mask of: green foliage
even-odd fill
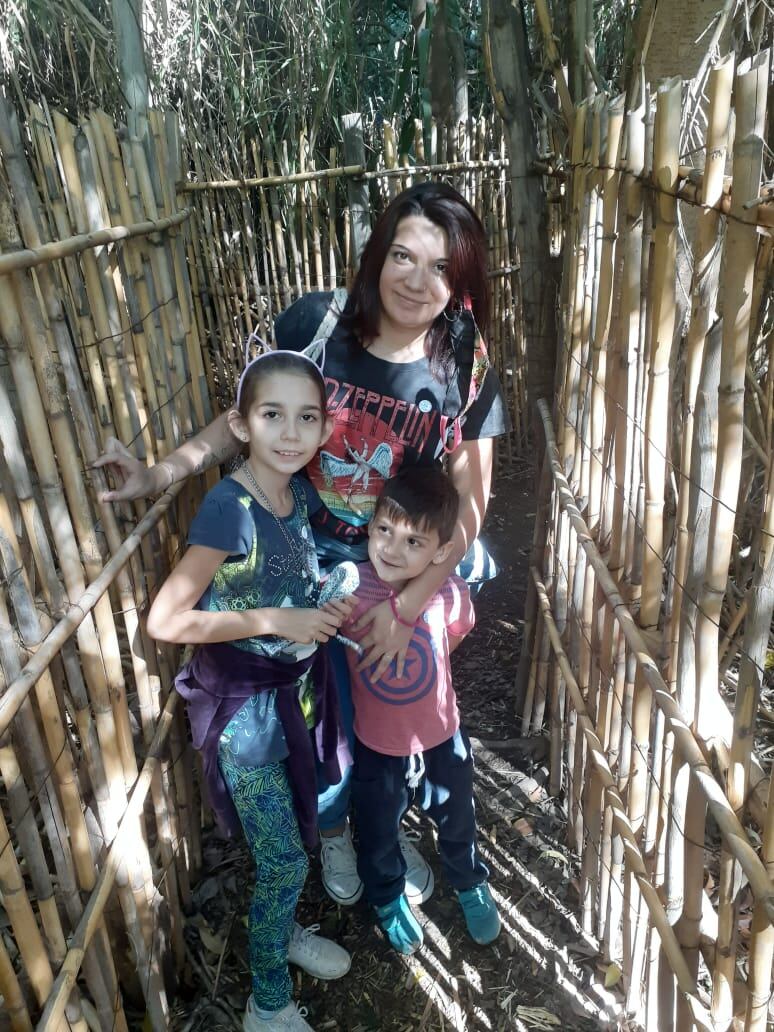
[[[295,141],[304,127],[322,152],[340,141],[339,118],[346,111],[362,110],[366,124],[378,126],[382,118],[403,120],[428,115],[427,58],[433,3],[429,0],[427,26],[415,37],[408,0],[222,0],[136,0],[141,8],[152,103],[178,108],[188,125],[221,139],[228,148],[241,138],[269,133],[272,138]],[[2,79],[14,85],[18,97],[42,98],[74,116],[94,104],[119,113],[123,103],[119,90],[109,0],[13,0],[0,6],[0,51]],[[491,106],[482,67],[479,32],[480,0],[461,0],[452,7],[465,42],[467,63],[473,85],[472,110]]]
[[[75,115],[95,105],[111,109],[119,105],[120,100],[111,30],[109,0],[8,0],[0,5],[0,79],[13,88],[19,98],[42,99]]]
[[[434,1],[428,0],[424,25],[416,34],[411,19],[411,0],[143,0],[141,8],[152,103],[179,109],[188,130],[222,142],[223,152],[239,163],[238,141],[255,136],[286,141],[292,152],[303,129],[310,136],[318,153],[326,157],[330,146],[341,144],[340,116],[347,111],[362,111],[365,123],[378,129],[383,118],[402,123],[418,118],[428,127],[431,101],[428,68]],[[121,110],[109,0],[12,0],[0,5],[0,55],[3,76],[19,97],[42,98],[74,116],[95,104],[115,113]],[[481,0],[446,0],[446,21],[462,37],[469,80],[470,111],[474,114],[492,107],[482,61]],[[597,63],[602,75],[612,83],[621,73],[625,44],[639,0],[602,0],[596,3]],[[535,78],[547,85],[549,77],[542,65],[542,46],[532,21],[533,5],[524,3],[521,8],[529,29],[532,52],[536,55]],[[561,46],[567,46],[569,0],[553,0],[553,15]],[[401,147],[410,150],[414,139],[408,128]]]

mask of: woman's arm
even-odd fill
[[[228,413],[223,413],[197,435],[184,443],[161,462],[149,467],[135,457],[115,437],[108,440],[105,452],[94,463],[94,467],[107,467],[114,477],[117,487],[100,495],[100,501],[123,501],[152,496],[166,490],[174,483],[194,474],[198,474],[237,455],[240,449],[239,443],[229,429],[227,418]]]
[[[396,598],[399,614],[409,625],[414,623],[428,602],[455,569],[480,531],[490,497],[494,446],[493,437],[464,442],[449,458],[449,473],[460,496],[460,507],[458,520],[452,540],[453,547],[446,561],[437,565],[430,564],[424,572],[407,584]],[[365,651],[360,667],[368,666],[380,660],[373,676],[378,678],[396,658],[396,676],[402,676],[405,657],[412,631],[396,621],[389,604],[385,602],[368,610],[357,623],[359,630],[371,623],[370,631],[360,642]]]
[[[204,611],[194,608],[229,553],[203,546],[192,545],[164,583],[154,601],[147,619],[147,631],[153,639],[180,644],[201,644],[234,641],[250,637],[275,635],[303,644],[328,641],[352,609],[352,600],[331,602],[321,609],[289,608],[265,608],[241,611]]]

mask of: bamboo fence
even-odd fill
[[[352,282],[362,245],[376,217],[398,191],[424,179],[440,178],[454,185],[477,210],[487,231],[492,310],[488,347],[506,393],[514,431],[503,440],[504,459],[525,447],[527,428],[524,346],[519,315],[518,256],[508,202],[508,165],[500,122],[482,117],[456,127],[432,126],[432,152],[426,153],[421,121],[416,122],[413,159],[397,154],[395,141],[405,135],[388,121],[368,137],[368,168],[361,159],[365,149],[359,115],[350,115],[355,137],[346,136],[344,154],[332,149],[327,168],[318,168],[304,135],[297,141],[275,141],[269,132],[243,146],[235,156],[221,151],[216,158],[203,146],[192,149],[191,175],[178,186],[184,203],[192,207],[190,265],[201,326],[207,326],[218,376],[218,401],[224,405],[233,392],[242,357],[234,345],[253,332],[270,341],[274,317],[304,292],[336,289]]]
[[[525,730],[550,734],[551,787],[566,798],[568,840],[580,859],[580,903],[585,931],[595,936],[613,982],[620,979],[626,1011],[650,1032],[696,1028],[763,1030],[774,1017],[770,1010],[774,938],[774,811],[768,774],[755,754],[754,737],[770,651],[774,602],[774,313],[772,309],[772,208],[763,184],[769,55],[766,51],[734,68],[731,57],[716,63],[707,77],[705,146],[693,169],[684,168],[685,103],[696,101],[678,78],[645,89],[627,110],[625,99],[601,94],[576,106],[567,119],[569,161],[539,170],[564,182],[564,263],[561,349],[553,411],[540,402],[547,446],[538,511],[548,525],[536,532],[525,631],[529,660],[521,669],[517,702]],[[679,267],[688,262],[692,272],[686,312],[681,312]]]
[[[7,919],[0,934],[0,993],[11,1028],[103,1028],[128,1029],[131,1015],[146,1014],[153,1029],[167,1028],[166,963],[184,961],[182,919],[200,863],[199,803],[183,714],[171,689],[174,655],[148,641],[140,613],[178,548],[191,502],[205,485],[186,487],[175,519],[167,511],[178,490],[132,513],[97,500],[105,478],[90,466],[115,434],[149,461],[157,460],[210,420],[216,384],[202,341],[187,264],[186,228],[191,216],[175,192],[183,155],[176,120],[154,112],[152,134],[144,146],[121,135],[107,115],[96,111],[76,125],[32,103],[23,127],[6,99],[0,96],[0,485],[0,564],[5,588],[0,595],[0,773],[4,788],[0,810],[0,894]]]
[[[151,464],[196,432],[231,398],[242,363],[242,343],[253,330],[270,339],[275,315],[304,291],[333,288],[350,281],[370,218],[403,186],[424,176],[444,176],[462,190],[482,215],[489,237],[494,309],[490,350],[511,402],[514,430],[503,456],[524,444],[525,416],[522,344],[518,314],[518,262],[507,214],[507,164],[498,127],[483,120],[432,136],[436,150],[425,155],[421,130],[416,129],[416,162],[395,153],[393,126],[383,126],[384,153],[368,168],[330,153],[330,168],[317,169],[302,137],[297,167],[290,168],[287,147],[245,142],[239,175],[182,133],[175,115],[151,111],[148,137],[140,144],[99,110],[75,123],[30,101],[24,125],[0,94],[0,574],[0,897],[7,920],[0,925],[0,999],[12,1029],[125,1029],[146,1020],[155,1031],[168,1027],[167,973],[184,965],[183,915],[201,864],[201,798],[183,713],[171,688],[177,655],[147,639],[142,612],[181,548],[194,505],[218,474],[133,507],[99,503],[104,477],[92,464],[114,435]]]

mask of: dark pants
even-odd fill
[[[358,872],[364,884],[365,896],[371,905],[382,906],[398,898],[405,889],[405,864],[398,843],[398,831],[402,816],[415,800],[437,825],[439,851],[444,871],[452,887],[460,891],[472,888],[487,878],[488,870],[481,858],[476,843],[476,827],[473,794],[473,760],[469,739],[461,728],[452,738],[422,754],[425,767],[425,775],[416,789],[408,788],[407,777],[411,764],[410,758],[384,755],[373,751],[355,739],[352,791],[358,835]]]

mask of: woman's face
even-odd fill
[[[448,237],[443,229],[422,215],[411,215],[399,222],[380,274],[379,287],[382,315],[380,333],[389,332],[390,325],[397,329],[414,331],[418,334],[427,331],[449,302],[450,294],[447,278],[449,255]]]

